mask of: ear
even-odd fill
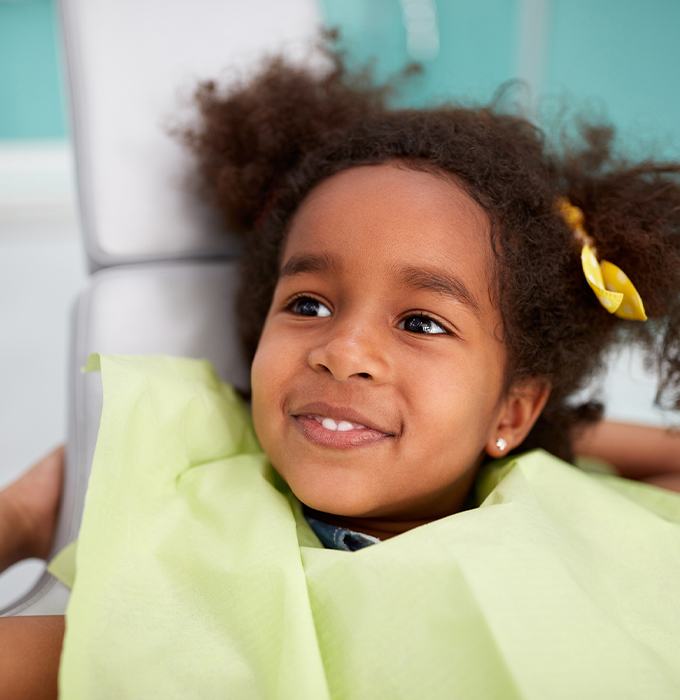
[[[551,388],[549,383],[545,380],[537,378],[530,378],[514,384],[502,400],[494,427],[485,447],[487,454],[493,458],[500,458],[522,443],[542,411],[550,395]],[[505,446],[497,444],[498,439],[505,441]]]

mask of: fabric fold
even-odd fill
[[[104,394],[103,412],[76,555],[76,574],[69,606],[60,677],[61,695],[70,700],[106,698],[278,698],[294,700],[482,697],[486,699],[675,698],[680,694],[680,525],[680,497],[608,476],[587,474],[539,450],[486,467],[476,483],[482,504],[354,552],[324,549],[305,520],[301,505],[274,471],[256,443],[247,408],[206,362],[184,358],[104,356],[91,360],[91,368],[101,367]]]

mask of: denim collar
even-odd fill
[[[309,516],[305,512],[305,518],[319,539],[326,548],[348,551],[355,551],[374,544],[380,542],[378,538],[348,529],[330,524]]]

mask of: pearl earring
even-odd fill
[[[498,449],[502,452],[507,448],[507,442],[504,438],[500,437],[496,440],[495,444]]]

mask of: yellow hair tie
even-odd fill
[[[565,198],[559,198],[557,204],[560,213],[578,241],[582,244],[581,259],[583,272],[589,285],[594,292],[602,306],[610,312],[623,319],[645,321],[647,318],[640,295],[627,275],[615,265],[607,261],[598,262],[594,244],[592,239],[583,228],[584,216],[581,209],[573,205]]]

